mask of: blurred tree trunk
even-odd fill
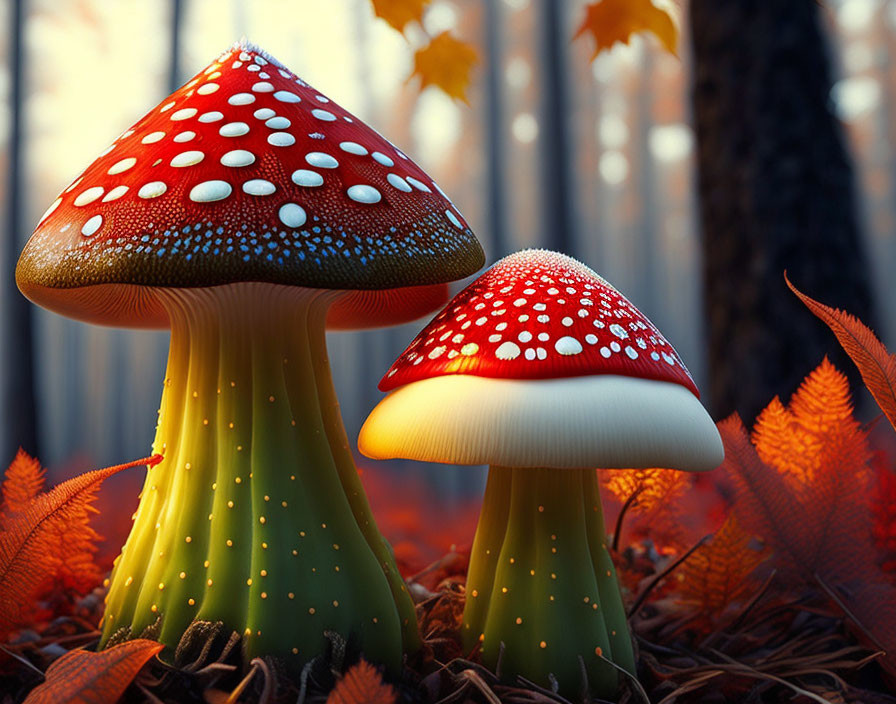
[[[844,357],[829,330],[807,311],[784,286],[783,270],[800,289],[825,303],[846,309],[874,326],[868,267],[857,221],[852,168],[830,97],[832,73],[816,0],[772,2],[765,0],[691,0],[689,9],[694,56],[693,98],[698,146],[698,170],[709,344],[709,405],[718,418],[737,410],[748,423],[776,394],[786,399],[826,353],[857,383],[853,365]]]

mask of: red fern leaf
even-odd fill
[[[121,470],[143,464],[156,464],[162,457],[158,455],[129,463],[86,473],[60,484],[52,490],[33,499],[24,510],[14,515],[0,534],[0,636],[27,621],[35,611],[35,596],[42,584],[61,570],[65,574],[66,570],[60,562],[66,558],[64,548],[71,550],[73,542],[84,541],[74,552],[83,555],[85,548],[92,557],[92,530],[77,538],[76,533],[87,525],[91,504],[102,481]]]
[[[382,677],[374,666],[362,659],[348,670],[338,682],[327,698],[326,704],[394,704],[397,699],[397,693],[393,687],[383,682]]]
[[[785,273],[785,281],[790,288],[811,311],[831,328],[843,348],[856,364],[868,389],[892,425],[896,428],[896,356],[891,355],[870,329],[857,318],[843,311],[829,307],[800,292],[787,278]]]
[[[5,472],[2,487],[2,510],[5,515],[21,512],[45,487],[45,470],[41,467],[40,462],[19,448],[16,456]]]

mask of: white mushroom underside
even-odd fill
[[[359,432],[359,450],[372,459],[402,458],[445,463],[568,468],[629,468],[662,467],[694,471],[712,470],[722,462],[725,453],[716,426],[697,398],[682,385],[615,375],[539,380],[510,380],[455,374],[414,382],[394,390],[374,409]]]

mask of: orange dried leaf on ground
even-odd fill
[[[20,448],[4,474],[2,486],[2,510],[5,521],[10,514],[21,512],[45,487],[45,471],[41,466],[40,462]]]
[[[327,698],[326,704],[394,704],[397,699],[397,692],[392,686],[384,683],[378,670],[368,662],[362,659],[358,663],[351,667],[337,683]]]
[[[752,546],[752,536],[743,530],[732,512],[708,543],[703,545],[684,562],[680,569],[679,585],[677,589],[681,601],[691,607],[697,616],[695,624],[711,629],[719,620],[730,605],[741,602],[750,597],[757,581],[753,578],[754,570],[769,556],[766,548],[758,549]]]
[[[383,19],[395,29],[402,33],[407,24],[414,21],[422,23],[424,10],[431,0],[371,0],[375,16]]]
[[[29,694],[23,704],[97,704],[101,702],[111,704],[118,701],[124,692],[147,662],[151,658],[163,649],[163,645],[154,641],[143,639],[135,639],[99,652],[80,650],[70,651],[51,664],[46,673],[46,680]]]
[[[585,9],[585,16],[575,36],[576,38],[587,33],[593,34],[595,42],[595,49],[592,58],[596,58],[601,51],[608,50],[617,42],[628,43],[632,35],[641,32],[649,32],[655,35],[667,51],[677,55],[678,32],[677,17],[677,7],[667,2],[664,7],[659,7],[650,0],[599,0],[588,5]]]
[[[86,588],[94,587],[98,581],[98,575],[93,574],[92,558],[96,549],[94,540],[96,535],[88,526],[91,504],[103,480],[127,468],[143,464],[156,464],[162,457],[155,457],[86,473],[62,483],[50,491],[34,498],[23,511],[15,514],[0,533],[0,635],[6,634],[10,629],[27,622],[36,610],[36,598],[41,587],[50,579],[58,575],[79,585],[88,575],[96,580]]]
[[[476,50],[468,43],[453,36],[448,30],[437,35],[424,47],[415,52],[413,76],[420,76],[421,90],[431,85],[436,86],[450,97],[467,102],[466,94],[471,78],[471,72],[478,59]]]
[[[896,356],[892,355],[868,327],[857,318],[843,311],[829,307],[800,292],[785,276],[785,281],[790,288],[811,311],[831,328],[841,345],[857,366],[865,384],[892,425],[896,428]]]

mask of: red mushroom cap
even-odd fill
[[[261,50],[245,43],[234,46],[127,130],[63,192],[42,217],[19,262],[16,275],[21,290],[38,304],[99,322],[123,322],[129,309],[140,309],[153,319],[161,314],[135,287],[194,287],[253,281],[318,288],[374,291],[404,287],[438,287],[412,295],[360,296],[356,307],[350,297],[334,315],[340,326],[350,326],[372,310],[378,323],[406,318],[403,302],[407,299],[418,316],[446,299],[445,282],[473,274],[483,264],[483,251],[458,210],[423,170],[379,134],[313,88]],[[83,288],[106,285],[104,296],[84,293]]]
[[[544,250],[526,250],[501,259],[458,295],[424,328],[398,358],[378,385],[383,392],[415,381],[453,373],[510,379],[542,379],[611,374],[678,383],[700,398],[695,383],[675,350],[650,320],[609,283],[585,265],[566,255]]]

